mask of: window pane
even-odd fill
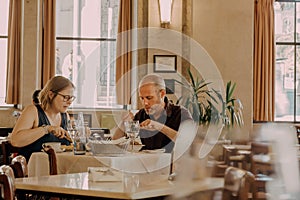
[[[119,0],[90,0],[86,1],[82,0],[76,0],[72,1],[68,0],[58,0],[57,3],[57,21],[56,25],[57,33],[56,33],[58,37],[80,37],[84,38],[88,37],[95,38],[104,37],[111,38],[115,38],[117,33],[117,29],[119,6]]]
[[[300,40],[300,4],[298,3],[296,3],[296,41],[299,42]]]
[[[275,14],[275,41],[278,42],[294,42],[295,22],[294,24],[295,8],[295,3],[293,2],[277,2],[274,4]]]
[[[296,121],[300,121],[300,48],[298,45],[297,47],[297,51],[296,55],[297,55],[296,63],[297,61],[296,66],[296,105],[295,103],[296,109]]]
[[[76,86],[76,95],[77,97],[73,103],[73,106],[80,107],[112,107],[116,106],[115,89],[115,47],[116,41],[110,41],[100,42],[98,41],[56,41],[57,50],[56,73],[61,74],[71,79]]]
[[[0,68],[1,72],[0,79],[0,105],[8,105],[6,104],[5,103],[6,83],[7,61],[7,39],[1,39],[0,37]]]
[[[6,81],[7,63],[7,44],[8,24],[8,19],[9,1],[7,0],[0,0],[0,72],[0,106],[8,106],[5,102],[6,90]]]
[[[121,107],[116,104],[115,85],[115,74],[116,40],[118,13],[118,8],[119,0],[113,0],[109,1],[105,0],[77,1],[57,0],[57,30],[56,51],[57,55],[56,66],[56,74],[61,74],[71,79],[76,87],[76,98],[72,105],[75,107],[86,107],[117,108]]]
[[[0,36],[7,36],[8,28],[8,15],[9,5],[9,1],[7,0],[0,0]]]
[[[294,46],[288,45],[276,45],[276,58],[275,91],[275,121],[294,121],[294,90],[295,86],[294,81],[294,73],[295,75],[294,66]]]

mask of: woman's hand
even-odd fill
[[[67,137],[68,135],[67,131],[61,127],[57,126],[49,126],[48,128],[48,132],[53,134],[55,136],[62,139],[63,138]]]

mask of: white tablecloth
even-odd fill
[[[75,155],[71,152],[65,152],[56,154],[57,160],[58,174],[64,174],[84,172],[88,172],[88,167],[100,167],[104,166],[108,167],[128,173],[136,173],[146,175],[150,175],[146,177],[151,179],[151,175],[155,174],[167,178],[169,174],[171,155],[166,153],[159,153],[155,154],[145,153],[140,153],[126,154],[122,156],[116,157],[103,157],[93,156],[89,154],[85,155]],[[38,176],[49,175],[49,164],[48,155],[43,152],[37,152],[32,154],[28,164],[28,173],[29,177]]]

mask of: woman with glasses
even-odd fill
[[[40,104],[30,105],[25,108],[17,122],[12,132],[10,139],[12,146],[21,147],[20,153],[28,160],[33,152],[41,151],[43,143],[50,142],[60,142],[65,145],[69,145],[71,141],[67,133],[67,123],[69,116],[67,110],[75,98],[74,93],[75,86],[70,80],[62,76],[56,76],[49,80],[45,87],[39,92],[39,100]]]

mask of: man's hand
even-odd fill
[[[140,126],[143,130],[144,129],[152,131],[158,130],[159,132],[164,126],[164,124],[159,123],[159,122],[148,119],[146,120],[141,123],[140,122]]]

